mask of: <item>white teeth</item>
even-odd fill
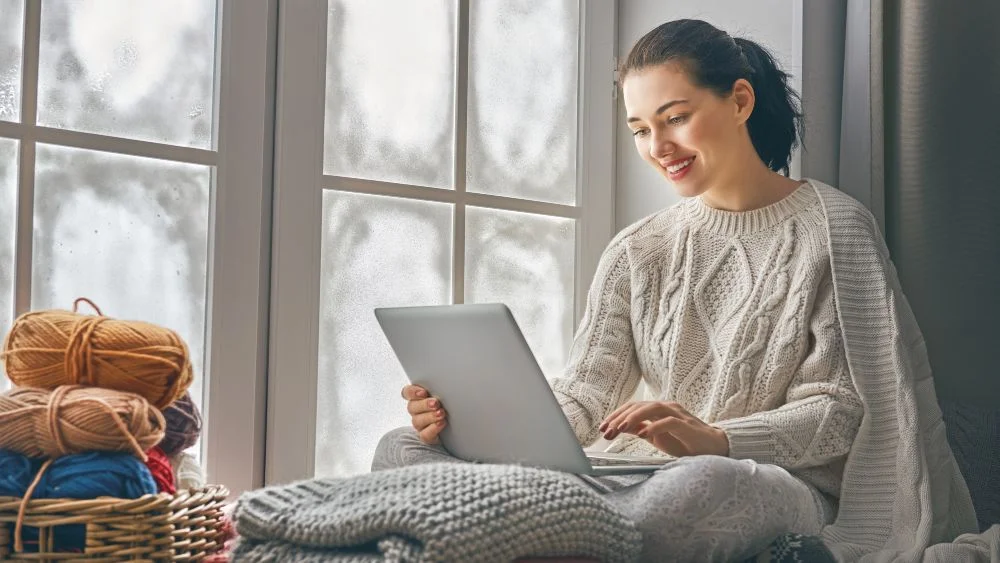
[[[692,157],[678,164],[667,167],[668,172],[672,173],[676,173],[690,165],[693,161],[695,157]]]

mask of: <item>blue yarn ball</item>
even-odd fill
[[[137,458],[127,453],[89,452],[57,458],[46,470],[32,494],[33,499],[57,498],[92,499],[103,496],[132,499],[157,492],[157,487],[147,466]],[[42,464],[42,460],[28,458],[12,451],[0,449],[0,496],[23,497]],[[85,545],[85,525],[65,525],[53,527],[56,548],[60,550],[81,550]],[[36,528],[27,526],[22,530],[28,551],[37,551],[38,532]]]
[[[57,458],[45,472],[33,497],[38,498],[57,498],[90,499],[104,496],[131,499],[158,492],[157,488],[149,469],[141,460],[127,453],[95,452],[89,452]]]
[[[28,458],[20,454],[8,450],[0,449],[0,496],[21,497],[33,479],[35,474],[40,466],[40,462]]]

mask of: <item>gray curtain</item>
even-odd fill
[[[1000,103],[1000,1],[970,0],[957,4],[940,0],[844,0],[803,3],[803,106],[808,120],[802,174],[836,185],[868,206],[881,225],[906,294],[924,332],[950,442],[969,485],[982,528],[1000,520],[1000,413]]]

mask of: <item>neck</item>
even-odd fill
[[[739,212],[763,208],[779,201],[791,194],[801,183],[770,170],[760,159],[755,152],[733,163],[732,172],[702,194],[703,201],[710,207],[726,211]]]

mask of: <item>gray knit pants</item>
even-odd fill
[[[653,474],[604,477],[580,476],[581,480],[600,493],[615,507],[634,521],[643,534],[642,562],[718,562],[741,561],[763,551],[775,538],[784,533],[816,534],[834,518],[834,509],[818,490],[777,466],[716,456],[695,456],[677,459]],[[400,428],[386,433],[377,447],[372,466],[374,471],[421,463],[460,461],[441,447],[424,444],[412,428]]]

